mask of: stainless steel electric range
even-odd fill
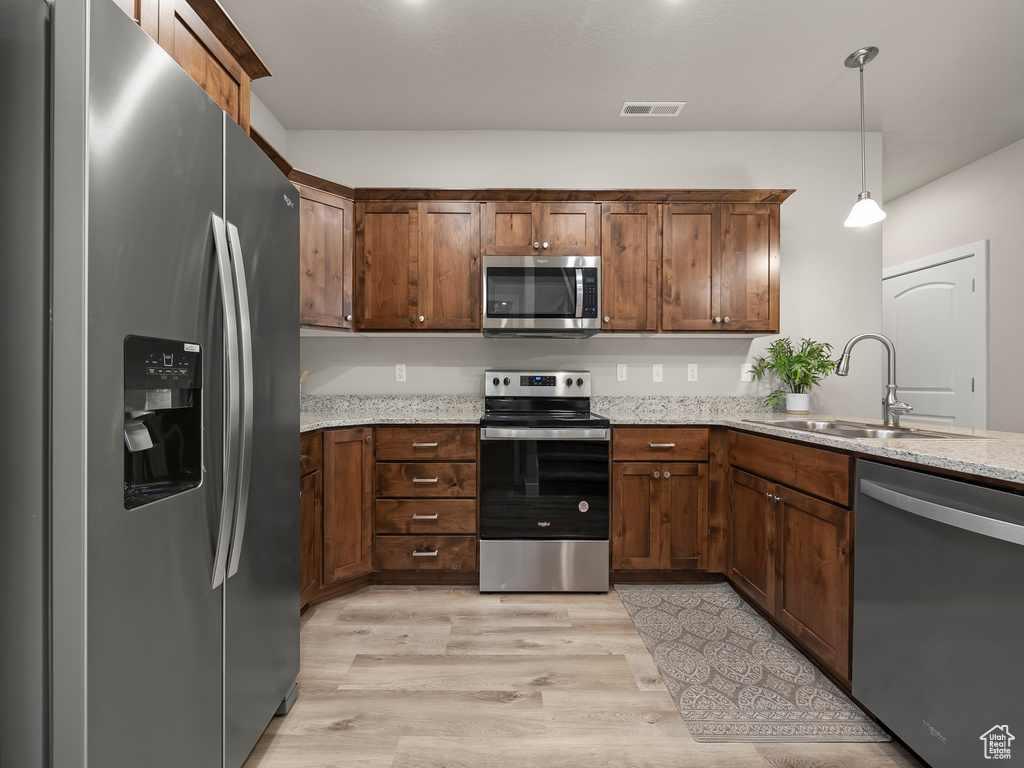
[[[609,584],[609,420],[590,411],[591,377],[587,371],[486,371],[485,414],[481,420],[480,491],[480,591],[525,591],[607,592]]]

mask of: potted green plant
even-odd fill
[[[785,402],[788,414],[809,414],[810,389],[817,385],[835,369],[837,363],[831,359],[832,348],[831,344],[818,342],[805,338],[801,340],[799,348],[795,348],[789,337],[774,341],[769,345],[766,355],[755,358],[751,371],[754,379],[760,382],[767,376],[778,381],[781,385],[764,398],[765,405],[773,405]]]

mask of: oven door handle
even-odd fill
[[[609,428],[538,428],[482,427],[480,434],[481,440],[576,440],[609,441]]]
[[[580,268],[575,269],[576,277],[576,295],[575,318],[583,318],[583,296],[584,292],[583,283],[583,269]]]

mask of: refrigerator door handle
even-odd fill
[[[227,574],[228,579],[238,572],[245,530],[252,459],[254,388],[251,323],[246,278],[239,233],[236,225],[227,222],[227,238],[237,294],[242,375],[241,439],[237,473],[238,480],[233,531]]]
[[[226,370],[224,385],[226,404],[226,427],[224,433],[223,486],[220,518],[211,584],[211,589],[216,589],[224,582],[236,493],[237,439],[239,430],[240,410],[239,375],[239,355],[233,282],[231,274],[225,225],[223,219],[213,212],[211,216],[222,306],[224,317],[224,343]]]

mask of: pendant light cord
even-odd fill
[[[861,143],[862,167],[862,192],[866,192],[866,152],[865,129],[865,112],[864,81],[864,66],[862,62],[859,67],[860,77],[860,121]]]

